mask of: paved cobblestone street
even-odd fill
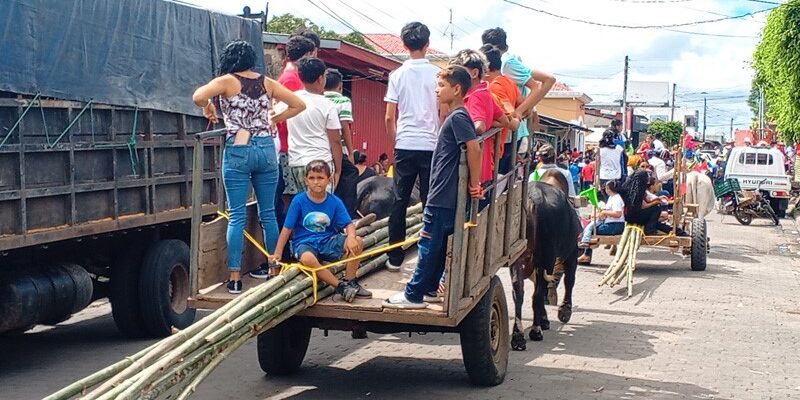
[[[557,322],[551,307],[552,328],[541,343],[528,342],[528,351],[511,353],[506,383],[493,388],[475,388],[467,382],[457,335],[370,335],[368,340],[352,340],[349,333],[333,332],[327,337],[316,330],[301,374],[286,378],[266,378],[259,368],[252,340],[224,363],[199,389],[195,399],[365,399],[369,398],[550,399],[608,399],[631,398],[654,399],[716,398],[723,399],[800,399],[800,305],[796,297],[800,286],[800,236],[791,220],[784,220],[784,229],[769,226],[765,220],[756,220],[752,226],[741,226],[730,216],[723,221],[714,213],[708,217],[712,248],[706,272],[691,272],[688,260],[664,251],[643,248],[639,253],[633,298],[625,299],[625,287],[597,287],[600,276],[610,260],[605,250],[596,251],[594,266],[579,268],[573,319],[567,326]],[[56,328],[0,339],[0,389],[3,399],[38,398],[151,343],[125,341],[118,336],[105,304],[99,304]],[[509,275],[503,269],[502,278],[511,305]],[[531,325],[531,310],[527,302],[525,325]]]

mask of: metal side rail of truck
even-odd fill
[[[144,0],[74,1],[67,7],[55,0],[9,0],[0,2],[0,18],[7,28],[0,32],[0,53],[6,55],[0,66],[0,334],[21,333],[38,324],[58,324],[95,300],[108,297],[111,302],[113,318],[121,332],[130,337],[167,336],[173,328],[183,328],[194,322],[195,310],[189,306],[189,249],[192,188],[202,192],[197,208],[202,215],[214,214],[224,195],[220,181],[221,141],[204,143],[202,171],[193,171],[193,134],[207,129],[207,122],[190,100],[194,89],[213,77],[220,51],[228,40],[245,38],[260,47],[260,24],[256,21],[217,14],[175,2]],[[202,178],[192,183],[193,173],[198,173]]]
[[[384,309],[382,304],[390,295],[404,289],[410,270],[400,273],[380,268],[361,279],[361,283],[373,292],[373,299],[357,299],[352,304],[328,297],[258,336],[258,359],[265,373],[279,375],[294,373],[300,368],[309,344],[312,329],[352,331],[356,336],[363,333],[436,332],[460,334],[465,367],[472,382],[478,385],[498,385],[504,380],[510,346],[509,319],[504,288],[496,274],[500,268],[513,264],[526,249],[525,212],[523,205],[528,181],[516,179],[518,168],[495,179],[487,190],[487,197],[499,183],[510,182],[490,204],[478,212],[478,201],[473,201],[468,214],[468,176],[465,152],[462,151],[459,168],[459,189],[454,234],[449,238],[445,273],[446,281],[443,303],[432,303],[422,310]],[[193,291],[189,302],[192,307],[218,309],[234,298],[221,283],[227,277],[225,236],[227,221],[223,218],[203,222],[197,211],[193,224],[192,259],[190,273]],[[242,265],[253,267],[259,264],[256,260],[264,257],[252,246],[246,246]],[[254,237],[261,238],[255,211],[252,207],[248,211],[246,228]],[[243,274],[244,285],[251,288],[260,282]],[[198,134],[195,154],[201,155],[199,148],[208,135]],[[482,136],[481,142],[497,134],[500,130],[494,130]],[[494,165],[498,166],[499,144],[494,149]],[[517,164],[528,175],[529,161]]]

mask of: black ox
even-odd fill
[[[545,308],[545,296],[549,285],[553,291],[557,288],[559,275],[563,274],[566,292],[558,311],[559,320],[564,323],[568,323],[572,313],[572,293],[575,282],[578,255],[577,238],[581,231],[581,225],[578,217],[567,196],[567,181],[561,173],[553,169],[545,172],[540,181],[530,186],[526,203],[526,229],[528,244],[524,253],[510,268],[515,309],[515,318],[511,342],[513,350],[526,350],[526,343],[522,321],[522,307],[524,299],[524,283],[526,279],[532,279],[535,289],[532,297],[534,320],[529,336],[532,341],[543,341],[542,330],[548,330],[550,325]]]
[[[371,213],[375,214],[377,219],[388,217],[391,212],[395,199],[395,193],[393,179],[385,176],[376,176],[365,179],[357,185],[357,209],[360,214],[365,216]],[[417,204],[420,200],[419,192],[417,183],[412,191],[409,205]]]

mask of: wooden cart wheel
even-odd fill
[[[707,227],[705,219],[694,218],[692,221],[691,237],[692,235],[691,252],[691,269],[694,271],[702,271],[706,269],[707,259],[707,247],[708,243],[707,238]]]
[[[503,382],[507,371],[509,348],[510,350],[508,312],[505,294],[499,278],[494,275],[487,292],[474,308],[459,325],[460,339],[464,364],[470,380],[473,384],[483,386],[494,386]]]
[[[257,339],[257,349],[259,365],[264,372],[270,375],[289,375],[298,371],[306,354],[309,345],[312,328],[302,317],[293,317],[259,335]]]

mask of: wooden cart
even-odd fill
[[[479,385],[497,385],[504,380],[508,361],[509,341],[509,319],[504,288],[496,274],[500,268],[512,264],[523,252],[526,246],[523,200],[527,191],[527,180],[517,180],[515,171],[493,181],[491,187],[512,178],[513,182],[480,213],[474,200],[468,217],[467,168],[465,154],[462,150],[459,169],[459,191],[454,234],[449,239],[446,264],[446,289],[443,303],[433,304],[422,310],[383,309],[382,302],[395,292],[403,290],[411,272],[405,267],[401,273],[380,269],[361,279],[361,284],[373,292],[373,298],[347,303],[332,296],[325,299],[258,337],[258,356],[261,367],[267,374],[289,374],[298,370],[306,353],[312,329],[353,331],[355,336],[367,332],[384,333],[415,332],[443,332],[460,334],[465,367],[472,382]],[[191,294],[189,302],[193,307],[214,309],[220,307],[233,298],[221,283],[226,277],[226,220],[219,218],[205,222],[198,210],[193,220],[190,270]],[[264,260],[251,245],[246,247],[242,265],[255,266]],[[202,142],[216,134],[196,134],[194,164],[202,165]],[[260,239],[261,233],[254,212],[249,212],[246,230]],[[500,142],[494,144],[494,164],[497,171]],[[259,282],[244,275],[244,285],[251,288]],[[527,177],[529,163],[518,163]],[[480,140],[497,135],[498,131],[493,129]],[[412,260],[407,260],[405,266],[413,270]],[[201,192],[195,191],[194,196],[200,198]]]
[[[685,193],[674,197],[672,221],[672,232],[667,235],[649,235],[642,237],[642,246],[667,248],[673,252],[679,251],[691,256],[690,268],[694,271],[702,271],[706,269],[708,248],[707,231],[707,225],[705,219],[698,217],[698,204],[686,204],[684,200]],[[683,166],[683,148],[681,144],[675,161],[676,169],[674,184],[676,193],[680,193],[686,180],[686,172]],[[607,236],[603,235],[593,235],[590,241],[590,247],[597,247],[603,245],[618,245],[622,235]],[[682,227],[688,236],[676,236],[677,227]],[[596,160],[599,166],[599,152]],[[683,143],[683,136],[680,142]]]

